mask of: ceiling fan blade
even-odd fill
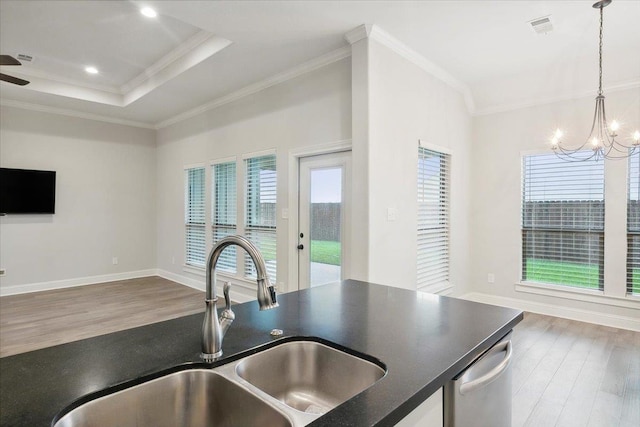
[[[9,55],[0,55],[0,65],[21,65],[21,63],[16,59]]]
[[[15,84],[17,85],[24,86],[30,83],[30,82],[19,78],[0,73],[0,80]]]

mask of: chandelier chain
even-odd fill
[[[603,75],[602,66],[602,61],[603,39],[603,11],[604,7],[602,6],[598,9],[600,9],[600,18],[599,41],[599,86],[598,95],[603,95],[602,84],[602,73]]]

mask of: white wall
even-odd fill
[[[606,165],[607,223],[605,284],[610,300],[589,302],[516,291],[520,270],[520,152],[547,149],[547,137],[560,123],[570,137],[588,131],[593,109],[592,97],[470,118],[460,94],[375,39],[366,38],[353,44],[353,56],[157,131],[146,130],[6,107],[2,108],[0,132],[0,162],[2,166],[58,170],[56,215],[50,216],[9,216],[0,219],[0,265],[8,271],[0,280],[0,293],[39,289],[43,282],[59,286],[135,272],[155,272],[202,289],[205,277],[184,269],[184,166],[269,149],[277,150],[278,174],[278,213],[287,207],[297,188],[290,188],[290,151],[353,139],[352,277],[415,290],[416,276],[416,179],[418,139],[452,151],[451,238],[451,279],[454,295],[475,294],[477,299],[541,311],[589,320],[592,312],[614,325],[619,320],[640,319],[637,307],[612,304],[624,289],[625,224],[615,218],[625,212],[626,182],[626,161]],[[278,283],[284,291],[295,289],[289,264],[296,238],[289,230],[288,219],[278,218]],[[640,123],[640,89],[607,94],[608,113],[624,123]],[[387,208],[397,208],[398,220],[387,221]],[[487,284],[487,273],[495,273],[495,284]],[[120,258],[118,266],[110,263],[113,256]]]
[[[514,287],[520,280],[521,250],[521,151],[549,152],[549,137],[558,126],[568,134],[564,139],[577,141],[588,136],[595,105],[593,96],[572,101],[560,102],[474,118],[473,127],[472,198],[470,214],[472,233],[471,282],[473,291],[496,297],[486,301],[499,302],[501,298],[513,299],[512,303],[538,311],[545,310],[552,311],[562,306],[567,309],[555,313],[587,320],[593,315],[614,325],[618,318],[640,319],[640,302],[633,308],[624,308],[610,304],[617,302],[616,298],[624,298],[626,246],[626,161],[612,161],[605,163],[605,188],[607,202],[605,216],[605,294],[614,299],[603,298],[598,302],[587,302],[517,291]],[[640,89],[608,93],[606,103],[609,120],[615,118],[623,124],[639,126],[640,121]],[[486,283],[488,273],[495,273],[495,284]]]
[[[468,243],[470,236],[468,220],[471,120],[462,95],[418,66],[374,39],[359,41],[353,45],[354,55],[359,54],[362,62],[367,62],[368,71],[361,64],[361,86],[368,86],[368,96],[353,106],[361,111],[353,113],[367,118],[368,132],[361,130],[359,138],[368,138],[367,142],[358,141],[354,130],[354,155],[356,146],[367,145],[361,154],[367,157],[368,195],[368,281],[416,290],[417,266],[417,185],[418,139],[452,151],[450,231],[450,252],[451,282],[454,286],[454,294],[464,293],[468,282]],[[387,208],[397,209],[397,221],[388,221]],[[354,124],[354,129],[363,124]]]
[[[7,270],[6,275],[0,278],[0,293],[5,294],[82,283],[89,283],[128,273],[155,268],[156,226],[155,191],[155,131],[2,106],[0,124],[0,163],[2,167],[51,170],[57,171],[55,215],[10,215],[0,218],[0,265]],[[111,264],[113,256],[118,257],[118,265]]]
[[[278,191],[277,202],[279,214],[285,208],[289,208],[289,191],[297,191],[289,188],[288,163],[290,150],[351,139],[351,59],[347,58],[335,63],[264,90],[158,131],[157,158],[158,212],[157,235],[157,266],[165,276],[199,287],[204,285],[204,277],[184,270],[184,166],[234,156],[240,158],[245,154],[262,150],[277,149]],[[289,236],[288,221],[279,215],[277,224],[278,236],[277,258],[278,282],[281,290],[288,287],[288,255],[296,236]]]

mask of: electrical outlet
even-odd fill
[[[172,259],[172,264],[175,264],[175,256],[173,256]]]
[[[281,214],[282,219],[288,219],[289,217],[289,212],[288,208],[283,208]]]
[[[112,263],[113,265],[117,265],[118,263],[118,257],[113,257],[112,259]]]
[[[398,212],[397,208],[396,208],[391,207],[387,208],[387,220],[390,221],[395,221],[397,220]]]
[[[495,274],[493,273],[489,273],[487,277],[487,282],[491,284],[495,283]]]

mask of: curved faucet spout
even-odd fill
[[[248,239],[239,235],[225,237],[218,241],[211,251],[208,257],[206,272],[206,295],[205,300],[206,308],[202,331],[202,358],[206,361],[212,361],[222,356],[222,341],[225,334],[235,317],[229,306],[230,302],[228,294],[229,287],[225,285],[225,298],[227,306],[223,313],[222,318],[218,318],[216,304],[218,299],[216,289],[216,265],[223,250],[230,245],[235,245],[241,247],[248,253],[256,268],[257,284],[257,299],[261,311],[277,307],[276,294],[274,287],[270,284],[266,269],[264,258],[255,245]]]

